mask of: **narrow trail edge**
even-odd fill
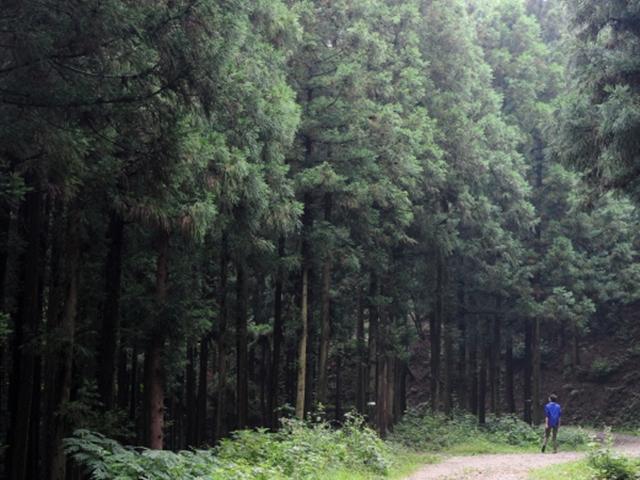
[[[405,479],[407,480],[526,480],[532,470],[556,464],[560,464],[580,460],[586,456],[586,452],[562,452],[556,453],[488,454],[464,456],[452,456],[439,463],[425,466]],[[616,451],[632,456],[640,456],[640,438],[628,435],[614,435],[614,447]]]

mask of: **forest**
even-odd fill
[[[461,435],[482,436],[501,428],[525,432],[535,444],[549,393],[558,393],[568,423],[596,428],[603,424],[640,429],[640,346],[640,0],[2,0],[0,8],[0,480],[334,478],[322,470],[331,459],[360,455],[374,476],[392,474],[384,459],[389,445],[414,434],[423,453],[460,428]],[[277,450],[279,457],[267,466],[251,462]],[[298,466],[286,450],[307,451]]]

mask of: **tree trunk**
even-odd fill
[[[121,345],[119,349],[118,360],[117,387],[117,404],[119,409],[123,411],[127,409],[129,397],[128,387],[130,383],[130,374],[127,368],[128,362],[128,351]]]
[[[6,304],[5,298],[6,292],[6,281],[9,253],[9,237],[11,225],[11,209],[8,203],[0,201],[0,312],[3,312]]]
[[[46,471],[42,473],[41,468],[46,468],[47,458],[42,459],[41,452],[48,452],[49,446],[45,442],[41,433],[42,421],[46,423],[48,419],[42,417],[43,391],[43,356],[40,352],[35,359],[34,385],[29,436],[29,455],[36,460],[28,463],[27,478],[39,478],[46,475]],[[48,244],[50,240],[51,219],[59,205],[50,199],[45,203],[44,210],[43,226],[40,237],[40,250],[43,260],[40,264],[38,273],[39,279],[38,309],[39,315],[42,319],[45,308],[44,296],[46,287],[49,280],[59,280],[55,278],[47,279],[47,263],[50,259]],[[62,222],[64,226],[62,235],[69,236],[70,227]],[[67,238],[70,244],[74,242]],[[55,266],[52,262],[51,267]]]
[[[178,401],[175,395],[171,395],[168,399],[168,407],[166,416],[169,420],[168,435],[165,434],[165,447],[169,450],[174,451],[178,449],[177,445],[178,439],[178,431],[180,420],[180,416],[178,413]]]
[[[164,343],[164,330],[162,326],[167,295],[168,267],[169,234],[165,232],[161,232],[158,240],[156,270],[156,301],[160,313],[150,337],[145,356],[145,385],[147,405],[148,425],[148,446],[152,449],[163,449],[164,431],[164,370],[162,362]]]
[[[290,405],[295,405],[296,397],[296,390],[295,385],[297,372],[295,368],[296,350],[296,345],[292,342],[287,344],[285,363],[285,390],[287,402]]]
[[[197,399],[197,409],[195,435],[196,445],[201,446],[206,443],[207,427],[209,422],[208,417],[208,388],[209,344],[209,336],[205,334],[205,337],[201,339],[199,357],[199,375]]]
[[[386,425],[387,431],[391,431],[393,426],[393,422],[395,406],[396,379],[397,377],[396,373],[397,369],[397,358],[390,356],[388,358],[387,378],[386,403]]]
[[[309,272],[306,263],[303,267],[302,276],[301,309],[301,316],[302,332],[299,340],[298,353],[298,367],[297,382],[296,405],[296,416],[300,419],[304,418],[306,380],[307,352],[308,330],[308,280]]]
[[[467,323],[467,349],[469,361],[468,360],[467,382],[469,389],[468,397],[470,409],[473,414],[478,414],[478,348],[479,343],[478,336],[479,332],[477,322],[475,321],[471,321]]]
[[[531,386],[529,387],[531,393],[529,405],[530,412],[529,415],[530,419],[536,426],[541,422],[540,395],[541,380],[540,333],[540,319],[536,317],[532,326],[529,321],[530,337],[529,357],[530,361]],[[544,156],[540,138],[536,137],[533,141],[537,144],[534,153],[536,182],[535,188],[539,199],[544,194],[543,190],[544,168]],[[534,296],[539,303],[542,299],[542,283],[541,272],[537,272],[533,279],[533,284]],[[539,256],[543,256],[542,239],[542,235],[543,225],[541,221],[535,226],[536,243],[535,248]]]
[[[577,321],[573,321],[571,327],[571,358],[572,368],[574,372],[580,364],[579,345],[579,331]]]
[[[111,216],[108,233],[110,241],[105,267],[105,296],[102,323],[102,331],[98,345],[99,353],[97,363],[99,367],[98,376],[98,391],[105,410],[112,410],[114,406],[114,390],[120,319],[119,311],[122,263],[122,257],[124,230],[124,224],[122,218],[114,212]]]
[[[361,415],[365,415],[366,411],[366,396],[367,350],[365,341],[364,308],[361,289],[359,290],[358,299],[358,306],[356,332],[357,355],[356,358],[357,378],[356,393],[356,409]]]
[[[145,394],[147,403],[146,407],[148,419],[147,420],[147,435],[148,447],[152,449],[163,449],[164,407],[164,387],[162,366],[163,340],[160,334],[154,333],[149,342],[145,355]]]
[[[268,411],[268,392],[271,383],[270,379],[271,352],[270,343],[267,336],[263,336],[260,340],[260,353],[261,357],[260,368],[260,378],[256,379],[260,386],[260,413],[261,415],[260,426],[270,426],[271,417]]]
[[[129,408],[129,419],[132,423],[136,418],[136,412],[138,401],[139,396],[138,373],[138,350],[137,346],[134,346],[132,351],[131,362],[130,389],[130,393],[129,397],[130,401]]]
[[[387,420],[388,416],[387,395],[388,389],[387,385],[388,375],[387,371],[388,367],[388,358],[381,352],[378,353],[378,366],[377,371],[378,375],[377,388],[377,399],[376,403],[377,421],[377,431],[382,438],[385,438],[387,433]]]
[[[317,356],[310,347],[312,344],[312,339],[319,338],[319,335],[314,337],[313,323],[311,320],[311,313],[313,312],[312,299],[313,287],[311,282],[312,274],[310,270],[309,277],[310,275],[308,301],[308,315],[307,354],[306,378],[304,411],[308,412],[314,409],[314,397],[315,391],[314,387],[317,383]]]
[[[186,382],[186,414],[187,418],[186,433],[186,438],[187,446],[192,447],[198,446],[197,433],[197,424],[199,420],[197,415],[196,384],[195,357],[195,347],[190,343],[187,348]]]
[[[278,398],[280,361],[283,337],[283,312],[282,303],[284,276],[284,270],[282,264],[285,253],[285,238],[281,236],[278,242],[278,248],[279,262],[277,271],[275,284],[274,313],[273,342],[272,359],[269,395],[267,408],[270,421],[269,426],[274,431],[278,426]]]
[[[468,388],[467,365],[468,359],[466,346],[467,342],[466,338],[468,334],[466,323],[466,318],[463,311],[464,306],[462,302],[459,302],[458,321],[459,336],[458,345],[457,373],[456,390],[458,397],[458,405],[462,406],[467,405],[468,399]]]
[[[9,252],[8,244],[11,225],[11,207],[5,202],[0,202],[0,313],[4,313],[6,308],[6,282]],[[4,408],[5,388],[6,383],[5,376],[7,368],[6,349],[0,344],[0,411],[7,412]],[[5,432],[5,423],[8,419],[6,413],[0,413],[0,431]]]
[[[66,480],[66,459],[63,449],[63,439],[70,434],[69,427],[66,420],[66,416],[61,414],[60,410],[69,402],[71,394],[73,355],[78,296],[79,274],[79,243],[77,229],[79,220],[75,214],[69,220],[69,236],[67,240],[68,251],[66,256],[67,280],[66,295],[62,317],[58,330],[58,344],[52,362],[56,364],[53,395],[54,414],[52,419],[49,434],[52,442],[46,446],[51,449],[50,464],[47,469],[51,480]]]
[[[396,359],[396,375],[397,377],[396,382],[394,406],[393,422],[396,423],[401,419],[406,409],[406,387],[407,367],[404,360]]]
[[[342,371],[341,373],[342,365],[342,355],[338,354],[336,358],[336,378],[335,401],[335,418],[336,422],[340,422],[342,418]]]
[[[524,400],[523,413],[523,418],[526,424],[532,424],[532,327],[530,319],[525,319],[525,349],[523,387]]]
[[[247,349],[248,343],[247,318],[247,299],[248,293],[247,289],[246,266],[243,260],[238,260],[236,266],[237,273],[236,290],[236,353],[237,381],[236,385],[237,419],[237,425],[238,429],[242,429],[246,428],[248,419],[248,355]]]
[[[489,382],[490,386],[490,404],[492,413],[498,414],[500,409],[499,401],[500,379],[500,363],[501,323],[500,318],[497,314],[493,319],[492,326],[491,350],[490,359],[490,370],[489,372],[490,378]]]
[[[441,253],[438,254],[436,299],[435,310],[439,330],[443,332],[444,356],[443,379],[442,400],[444,412],[448,417],[452,412],[452,402],[453,372],[454,364],[453,357],[452,328],[451,319],[446,316],[444,310],[445,267],[443,258]]]
[[[506,335],[505,344],[505,404],[509,413],[515,413],[516,409],[515,405],[514,384],[513,346],[513,327],[509,327]]]
[[[378,343],[379,315],[377,304],[378,285],[377,278],[375,273],[371,273],[368,304],[369,318],[368,347],[368,385],[367,383],[368,399],[377,403],[378,379],[378,366],[379,347]],[[375,420],[371,419],[372,423]]]
[[[478,354],[480,357],[480,368],[478,384],[478,421],[480,425],[484,425],[486,422],[486,404],[487,382],[487,366],[490,355],[490,346],[488,341],[489,333],[489,321],[484,319],[484,330],[479,343]]]
[[[542,419],[542,414],[540,401],[541,399],[540,391],[541,385],[541,366],[540,343],[540,319],[536,318],[534,322],[532,345],[533,350],[532,385],[532,420],[535,425],[538,425]]]
[[[48,445],[43,445],[41,438],[41,428],[42,412],[41,408],[42,398],[42,356],[37,356],[36,360],[33,386],[34,384],[29,437],[29,454],[34,461],[30,461],[27,468],[27,478],[41,478],[41,447],[48,448]]]
[[[27,466],[30,458],[29,445],[29,436],[37,358],[36,341],[41,316],[39,296],[40,290],[41,234],[43,219],[43,205],[42,196],[37,182],[29,175],[26,179],[26,185],[32,189],[25,195],[20,214],[19,233],[25,244],[20,264],[21,291],[14,323],[13,361],[12,365],[10,403],[11,421],[6,459],[6,464],[9,480],[23,480],[27,478]]]
[[[67,294],[68,280],[68,270],[63,273],[64,266],[61,261],[65,256],[65,236],[68,236],[68,222],[64,221],[65,211],[62,201],[58,201],[54,204],[51,214],[51,248],[49,258],[49,272],[46,317],[47,336],[46,337],[48,356],[44,366],[44,442],[46,446],[44,462],[44,477],[48,479],[52,477],[51,468],[57,450],[48,446],[56,444],[53,435],[56,412],[59,407],[59,373],[60,367],[58,358],[60,347],[57,339],[62,337],[61,331],[62,313]]]
[[[453,373],[455,366],[454,361],[451,325],[450,319],[443,315],[443,329],[444,333],[443,337],[444,357],[443,380],[442,396],[443,398],[443,408],[445,415],[449,416],[452,414],[453,404],[452,393],[453,395]]]
[[[217,342],[217,382],[218,386],[216,406],[216,419],[215,438],[220,440],[226,433],[227,428],[226,419],[226,403],[225,399],[226,389],[226,368],[227,320],[228,316],[227,301],[227,297],[228,265],[229,261],[228,248],[228,238],[226,233],[222,234],[220,265],[220,284],[218,304],[219,304],[219,326]]]
[[[440,393],[440,362],[441,328],[440,319],[437,312],[438,310],[437,305],[430,317],[430,372],[431,376],[430,381],[431,403],[431,408],[433,411],[438,410]],[[436,297],[438,297],[438,293],[436,293]]]
[[[465,405],[468,410],[473,412],[477,403],[471,398],[474,397],[472,383],[472,360],[474,348],[475,348],[472,343],[473,341],[472,337],[474,336],[473,330],[474,324],[473,324],[465,318],[465,326],[463,339],[464,345],[464,368],[465,402],[460,405]]]
[[[296,402],[296,416],[300,419],[304,418],[305,409],[307,374],[307,348],[309,332],[308,309],[309,285],[309,238],[310,230],[312,226],[311,205],[312,201],[311,194],[306,193],[304,197],[303,229],[302,234],[301,257],[302,257],[301,292],[301,331],[298,346],[298,360]],[[311,138],[306,138],[306,155],[309,156],[312,150]]]
[[[388,318],[386,309],[378,308],[378,324],[376,332],[377,337],[376,340],[377,366],[376,371],[377,375],[375,388],[376,396],[376,419],[377,431],[382,438],[385,438],[387,433],[387,389],[388,391],[387,383],[388,379],[387,334]]]
[[[328,393],[328,361],[330,345],[331,324],[330,317],[330,297],[331,281],[332,259],[332,251],[327,251],[322,270],[321,315],[321,324],[318,375],[318,390],[317,401],[326,406]],[[330,223],[331,217],[332,199],[330,193],[326,193],[324,200],[325,206],[324,219],[326,223]]]

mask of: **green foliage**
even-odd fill
[[[457,415],[452,419],[448,419],[442,414],[428,412],[428,406],[419,408],[409,409],[398,424],[394,426],[394,430],[390,438],[391,441],[399,443],[416,450],[426,451],[433,450],[441,450],[461,441],[466,437],[477,431],[477,421],[473,416],[463,414]]]
[[[385,473],[389,467],[388,452],[386,447],[375,433],[365,425],[360,417],[349,415],[342,429],[334,430],[326,422],[309,425],[294,419],[283,420],[283,427],[278,433],[272,434],[262,431],[243,431],[234,433],[231,439],[224,439],[217,451],[217,456],[222,461],[233,461],[240,459],[250,464],[268,465],[274,468],[279,468],[287,478],[313,478],[321,472],[340,466],[348,468],[369,470],[381,474]]]
[[[82,385],[78,390],[76,398],[64,404],[57,414],[63,417],[68,424],[73,428],[81,427],[86,430],[98,432],[112,438],[121,439],[129,439],[135,437],[133,433],[133,426],[129,420],[127,412],[119,410],[109,410],[105,411],[104,407],[100,401],[95,383],[90,382]]]
[[[589,377],[593,380],[599,382],[603,382],[619,369],[619,364],[616,362],[608,358],[598,357],[593,360],[590,367],[589,372]]]
[[[593,0],[585,0],[578,2],[568,2],[572,21],[575,28],[573,69],[570,73],[573,80],[570,91],[563,103],[561,123],[562,127],[558,140],[557,151],[560,156],[583,172],[585,179],[601,190],[617,189],[630,193],[637,203],[640,193],[638,179],[640,111],[637,56],[640,49],[640,32],[637,27],[639,19],[637,2],[628,2]]]
[[[263,429],[254,431],[247,430],[235,432],[231,438],[224,439],[216,449],[205,451],[161,452],[128,448],[99,434],[84,430],[77,431],[74,436],[65,442],[67,452],[90,473],[93,479],[107,479],[134,480],[143,477],[150,480],[181,479],[185,480],[205,478],[232,480],[257,479],[323,479],[329,470],[357,471],[373,475],[386,475],[390,466],[391,452],[378,436],[364,424],[363,418],[349,414],[342,429],[333,429],[326,423],[308,424],[295,420],[284,420],[282,429],[276,433],[271,433]]]
[[[204,477],[219,480],[227,479],[242,480],[256,479],[263,480],[284,478],[279,470],[245,463],[242,459],[224,464],[218,461],[212,451],[188,451],[176,453],[167,451],[138,450],[124,447],[118,443],[101,435],[84,430],[78,430],[72,438],[65,440],[66,451],[75,461],[86,469],[92,479],[99,480],[136,480],[140,478],[146,478],[150,480],[195,480]]]
[[[509,445],[530,445],[536,443],[540,438],[534,428],[524,422],[515,415],[508,415],[498,416],[492,415],[487,418],[485,429],[493,439],[499,442],[505,443]]]
[[[575,462],[564,463],[557,465],[553,465],[540,469],[534,470],[530,475],[531,480],[592,480],[592,471],[585,460]]]
[[[610,429],[606,429],[604,443],[592,442],[588,458],[588,465],[593,471],[593,478],[596,480],[632,480],[640,477],[640,472],[637,461],[633,461],[621,454],[613,451],[613,439]]]
[[[584,448],[589,444],[590,438],[590,434],[581,427],[563,426],[559,429],[557,438],[560,445],[565,449],[580,449]]]
[[[62,390],[79,394],[49,409],[69,424],[122,440],[135,436],[124,412],[104,410],[90,376],[101,366],[100,329],[108,303],[118,316],[109,347],[123,359],[122,374],[137,373],[149,339],[163,331],[162,371],[168,399],[173,396],[169,442],[182,442],[185,411],[209,398],[206,388],[214,385],[222,418],[242,358],[270,358],[276,341],[275,312],[286,322],[280,356],[299,340],[300,264],[310,264],[310,332],[321,331],[313,324],[328,313],[327,352],[342,360],[347,383],[355,374],[354,366],[372,362],[363,339],[380,358],[407,361],[428,317],[445,326],[444,355],[486,341],[479,328],[492,311],[521,349],[522,319],[542,318],[545,338],[535,344],[551,349],[559,327],[577,337],[596,326],[608,327],[617,309],[640,298],[640,217],[632,202],[608,194],[592,201],[577,174],[557,163],[559,157],[580,168],[588,181],[640,195],[637,185],[640,118],[638,78],[638,9],[629,2],[582,0],[572,4],[577,34],[576,78],[570,94],[564,95],[564,8],[556,0],[338,0],[178,0],[162,3],[87,0],[82,2],[11,2],[0,21],[0,213],[10,223],[0,235],[0,251],[18,271],[30,219],[20,202],[27,192],[38,192],[46,206],[46,218],[38,220],[45,255],[39,288],[43,315],[34,320],[48,336],[64,307],[69,263],[54,239],[81,209],[82,251],[74,330],[73,364],[86,365]],[[280,432],[240,431],[212,452],[167,453],[130,450],[84,430],[68,444],[76,456],[130,479],[147,470],[158,476],[234,475],[238,478],[304,478],[333,467],[382,474],[388,469],[388,453],[379,439],[354,416],[339,430],[287,421]],[[524,449],[539,441],[539,433],[512,416],[490,417],[482,428],[471,415],[457,413],[451,418],[418,410],[409,412],[393,433],[394,440],[415,449],[488,451],[496,445]],[[112,260],[106,225],[113,215],[125,221],[120,281],[105,289],[104,264]],[[168,292],[158,292],[156,235],[168,233]],[[17,271],[10,271],[1,308],[15,309],[23,296]],[[251,372],[243,402],[269,391],[267,369]],[[195,364],[195,345],[208,346],[213,337],[219,375],[209,376],[205,355]],[[617,368],[613,362],[597,358],[589,375],[602,382]],[[584,433],[561,428],[561,441],[576,447],[584,443]],[[0,313],[0,346],[12,337],[9,317]],[[46,338],[45,361],[55,361],[61,343]],[[559,102],[563,128],[557,133],[553,115]],[[310,348],[309,366],[318,366]],[[17,344],[16,352],[33,353]]]
[[[536,430],[513,415],[495,416],[488,416],[485,426],[479,426],[475,417],[471,414],[456,412],[451,419],[439,413],[433,413],[424,408],[410,409],[396,426],[390,440],[401,444],[416,450],[427,451],[437,451],[459,447],[473,438],[474,444],[464,446],[468,453],[477,453],[481,451],[493,451],[492,446],[498,445],[504,447],[530,447],[536,445],[540,439],[540,435]]]

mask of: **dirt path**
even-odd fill
[[[574,461],[584,457],[586,453],[570,452],[563,452],[555,454],[550,453],[506,454],[495,454],[471,456],[457,456],[451,457],[438,464],[429,465],[412,475],[406,480],[526,480],[530,471],[550,465]],[[640,456],[640,437],[635,437],[623,435],[616,435],[615,440],[616,449],[629,455]]]

